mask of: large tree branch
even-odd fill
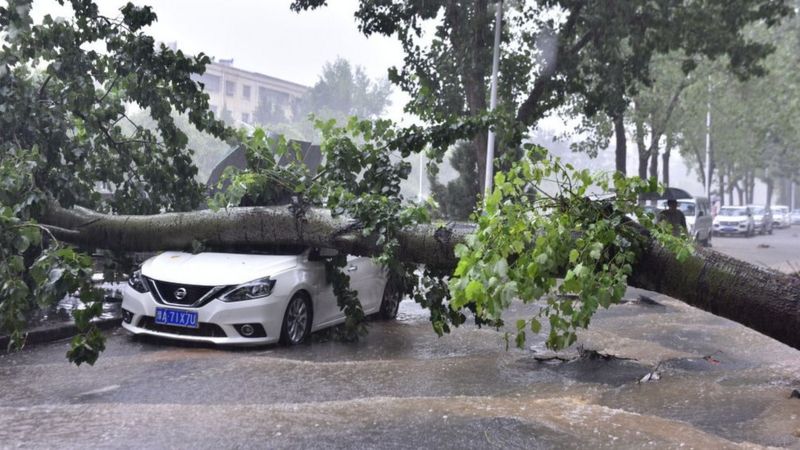
[[[342,216],[333,217],[327,210],[314,208],[299,210],[291,206],[259,207],[237,207],[216,211],[206,210],[182,213],[167,213],[148,216],[109,215],[82,208],[67,209],[51,204],[40,222],[47,225],[58,239],[87,248],[99,248],[118,251],[141,252],[182,249],[190,250],[199,242],[206,248],[219,250],[268,249],[272,245],[303,245],[335,248],[350,254],[370,256],[379,252],[375,237],[364,237],[360,223]],[[456,261],[452,247],[475,229],[473,224],[452,222],[444,226],[422,225],[402,231],[398,237],[401,245],[399,259],[418,262],[437,267],[454,268]]]
[[[151,216],[122,216],[106,215],[85,209],[66,209],[52,205],[40,222],[47,225],[58,239],[89,248],[102,248],[123,251],[149,251],[190,249],[197,240],[209,248],[230,250],[267,248],[271,244],[287,244],[332,247],[351,254],[374,255],[379,251],[372,237],[363,237],[358,223],[343,217],[332,217],[326,210],[309,208],[301,212],[288,206],[276,207],[231,208],[226,210],[160,214]],[[740,323],[800,350],[800,279],[782,274],[727,257],[711,250],[700,249],[686,261],[678,262],[673,254],[654,242],[648,242],[641,251],[628,284],[664,293],[699,308]],[[444,226],[419,226],[403,230],[399,236],[401,247],[399,259],[419,263],[451,270],[457,262],[452,249],[474,230],[474,225],[467,223],[450,223]]]

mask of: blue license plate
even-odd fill
[[[177,310],[162,308],[156,308],[155,324],[171,325],[190,328],[198,328],[198,319],[197,312],[189,311]]]

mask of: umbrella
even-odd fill
[[[642,195],[642,200],[672,200],[687,199],[691,199],[694,197],[683,189],[671,187],[666,187],[661,195],[657,192],[646,193]]]

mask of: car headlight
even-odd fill
[[[141,273],[141,270],[137,270],[132,273],[128,279],[128,284],[135,290],[140,293],[146,293],[150,291]]]
[[[232,302],[248,300],[266,297],[270,295],[274,286],[276,281],[268,277],[263,278],[239,285],[235,287],[218,298],[225,302]]]

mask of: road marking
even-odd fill
[[[121,386],[117,385],[112,385],[94,390],[88,391],[77,395],[80,397],[92,395],[101,394],[113,391],[119,388]]]

